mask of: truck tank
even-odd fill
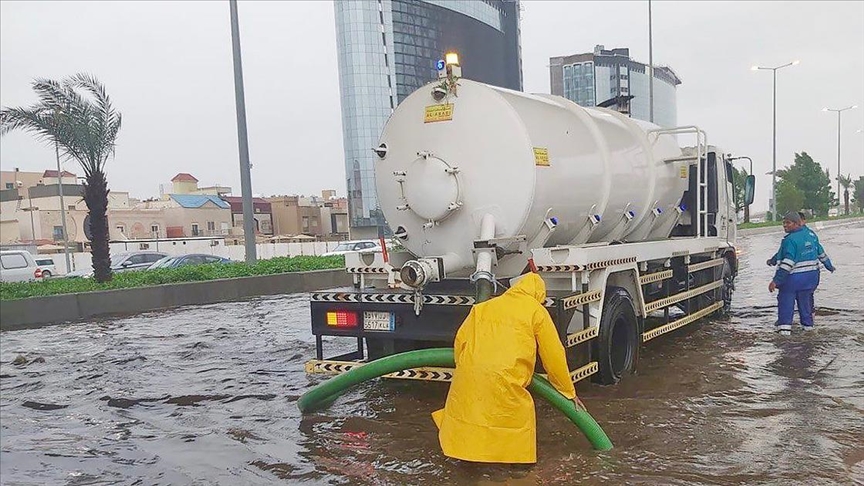
[[[474,267],[473,243],[479,239],[505,239],[524,234],[529,247],[639,241],[668,237],[674,225],[662,223],[677,211],[688,185],[688,164],[674,136],[652,133],[658,127],[603,108],[585,108],[558,96],[525,94],[460,78],[456,87],[445,95],[436,82],[419,89],[400,103],[385,126],[376,152],[375,179],[381,209],[395,234],[409,251],[420,258],[446,256],[447,276],[467,276]],[[498,268],[506,273],[517,274],[527,263],[527,255],[511,255],[498,260]]]

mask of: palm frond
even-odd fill
[[[10,131],[20,129],[32,133],[39,140],[45,142],[53,142],[56,131],[56,125],[54,119],[36,106],[29,108],[5,108],[0,111],[0,135],[4,135]]]
[[[38,98],[38,103],[26,108],[3,108],[0,112],[0,135],[19,129],[34,134],[39,141],[58,145],[64,157],[74,158],[79,162],[86,177],[103,172],[108,159],[115,154],[116,140],[122,121],[121,114],[115,109],[105,88],[94,76],[84,73],[65,78],[61,81],[39,78],[33,81],[32,86]]]

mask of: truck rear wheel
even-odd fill
[[[735,288],[734,279],[733,265],[728,257],[725,257],[723,266],[721,268],[721,276],[723,280],[723,285],[720,289],[723,307],[717,310],[713,315],[720,316],[728,316],[731,310],[732,296]]]
[[[625,289],[618,287],[608,287],[604,303],[603,313],[600,324],[599,335],[594,344],[593,355],[597,357],[599,371],[595,376],[595,382],[606,385],[617,383],[625,373],[631,373],[635,368],[639,344],[639,335],[638,322],[632,298]]]

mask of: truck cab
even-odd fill
[[[729,156],[716,147],[709,145],[700,167],[707,177],[703,180],[706,185],[702,199],[702,206],[705,211],[705,224],[700,227],[699,236],[718,236],[731,243],[736,242],[738,218],[736,207],[733,167]],[[688,189],[682,197],[682,203],[686,208],[679,223],[673,231],[672,236],[696,236],[696,226],[694,222],[698,211],[696,197],[699,185],[699,172],[694,164],[689,166],[688,176],[689,180]],[[752,202],[755,178],[751,175],[746,178],[745,198]],[[685,154],[692,154],[695,150],[691,146],[684,149]]]

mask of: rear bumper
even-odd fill
[[[334,336],[350,338],[356,338],[361,351],[364,339],[370,346],[379,343],[388,348],[382,351],[370,349],[371,354],[390,354],[404,349],[436,346],[452,346],[457,330],[469,313],[474,301],[473,297],[464,295],[426,295],[419,315],[415,312],[414,295],[409,293],[351,292],[349,293],[312,293],[310,305],[312,332],[316,339],[318,359],[323,359],[321,336]],[[394,316],[394,327],[392,331],[370,330],[364,328],[364,316],[365,312],[388,312]],[[335,311],[357,312],[358,318],[357,326],[349,328],[332,326],[327,324],[327,313]],[[361,355],[350,359],[362,358]]]

